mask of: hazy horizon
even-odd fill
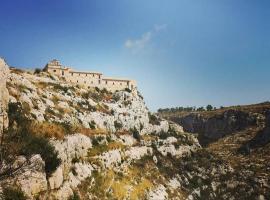
[[[125,77],[137,80],[139,90],[143,95],[149,108],[153,111],[159,108],[186,106],[205,106],[209,104],[218,107],[223,106],[253,104],[268,101],[270,97],[269,87],[270,61],[270,26],[269,22],[270,14],[268,10],[270,2],[266,1],[238,0],[217,1],[211,0],[202,1],[186,0],[181,1],[175,0],[168,1],[150,0],[146,2],[141,0],[133,1],[118,0],[111,2],[103,0],[81,0],[75,1],[67,0],[51,1],[32,0],[24,1],[15,0],[2,2],[0,15],[3,20],[0,26],[0,39],[1,47],[0,56],[4,57],[10,66],[31,68],[44,67],[47,62],[54,58],[59,59],[63,65],[71,66],[78,70],[100,71],[107,76]]]

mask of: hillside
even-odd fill
[[[9,92],[8,114],[9,120],[9,129],[4,134],[3,146],[4,158],[0,161],[8,166],[3,165],[0,172],[0,181],[3,193],[3,198],[7,197],[12,198],[16,196],[24,196],[29,199],[158,199],[185,199],[189,193],[181,190],[179,180],[174,176],[168,176],[167,171],[163,171],[162,163],[168,156],[176,158],[186,156],[200,148],[199,144],[196,138],[184,132],[181,127],[161,119],[150,113],[145,104],[141,95],[136,91],[125,90],[112,93],[106,90],[100,90],[96,88],[83,88],[66,82],[44,72],[34,74],[16,69],[11,69],[7,79],[7,88]]]
[[[231,173],[225,177],[222,177],[222,181],[227,187],[227,192],[231,194],[225,198],[238,197],[235,199],[269,199],[270,195],[270,178],[269,180],[270,175],[269,171],[270,167],[269,163],[270,159],[270,114],[270,103],[263,103],[244,106],[235,106],[217,110],[216,111],[183,113],[159,113],[159,115],[167,119],[175,122],[182,126],[184,130],[197,135],[200,142],[204,147],[202,150],[222,162],[226,162],[232,169]],[[205,162],[209,162],[212,163],[211,159],[205,159]],[[199,162],[194,166],[203,164]],[[221,199],[225,199],[222,195]]]
[[[0,178],[0,199],[57,199],[61,200],[94,199],[129,199],[133,200],[142,199],[156,200],[175,199],[267,199],[269,195],[269,159],[269,145],[268,141],[269,137],[270,118],[266,111],[255,113],[225,111],[220,118],[227,120],[224,127],[218,137],[214,137],[214,131],[209,135],[215,138],[207,147],[202,148],[193,131],[198,129],[194,120],[187,124],[192,128],[188,134],[188,127],[184,124],[184,131],[178,120],[166,119],[149,112],[140,93],[136,90],[124,90],[113,92],[96,88],[85,88],[67,82],[45,72],[32,73],[13,68],[9,71],[3,59],[0,68],[1,94],[0,101],[7,115],[1,126],[5,123],[5,132],[1,135]],[[210,123],[217,131],[220,126],[216,126],[215,120]],[[227,119],[236,119],[228,126]],[[199,120],[207,122],[202,116]]]

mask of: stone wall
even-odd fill
[[[6,81],[8,77],[9,73],[9,67],[6,63],[4,59],[0,58],[0,133],[2,133],[3,127],[6,128],[8,127],[8,123],[7,112],[6,112],[8,107],[9,95],[8,91],[6,87]]]

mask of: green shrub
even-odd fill
[[[79,158],[76,156],[72,159],[72,163],[74,164],[80,162]]]
[[[76,171],[75,167],[73,167],[72,166],[71,171],[74,176],[77,176],[78,174]]]
[[[121,123],[117,121],[114,121],[114,125],[117,131],[118,130],[119,130],[123,127]]]
[[[125,88],[125,91],[131,93],[132,92],[129,88]]]
[[[131,101],[126,100],[126,101],[123,102],[124,106],[127,107],[129,105],[131,105]]]
[[[138,141],[142,140],[141,139],[141,137],[138,130],[134,127],[134,128],[130,130],[130,131],[135,139]]]
[[[1,199],[8,200],[26,200],[27,198],[25,194],[21,191],[21,189],[13,187],[4,187],[2,192]]]
[[[21,151],[22,154],[29,157],[30,156],[34,154],[40,154],[45,163],[45,171],[48,177],[49,176],[57,169],[57,168],[61,163],[61,159],[58,158],[58,154],[55,149],[54,146],[52,146],[46,138],[30,135],[28,135],[25,139],[26,142],[24,146]]]
[[[160,121],[157,116],[153,115],[150,113],[148,113],[149,119],[149,123],[153,125],[160,125]]]
[[[95,87],[95,89],[99,94],[100,90],[98,87]]]
[[[166,132],[163,131],[159,133],[159,138],[162,139],[167,139],[170,135]]]
[[[103,137],[99,136],[92,139],[92,145],[94,146],[98,146],[99,144],[103,139]]]
[[[73,196],[69,197],[69,199],[67,200],[80,200],[80,197],[77,192],[74,192]]]
[[[118,95],[113,95],[112,99],[116,102],[118,102],[120,100],[120,96]]]
[[[23,108],[21,103],[20,102],[12,103],[10,102],[8,105],[8,111],[9,123],[9,127],[10,125],[11,127],[16,120],[17,124],[25,124],[23,123],[27,120],[23,112]]]
[[[91,112],[96,112],[97,110],[97,108],[96,107],[89,104],[88,106],[88,110]]]
[[[95,121],[92,120],[89,124],[89,126],[92,130],[96,128],[96,124]]]
[[[40,74],[42,70],[40,68],[36,68],[34,72],[34,74]]]

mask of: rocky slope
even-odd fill
[[[161,113],[160,115],[165,118],[169,120],[173,121],[183,126],[184,130],[191,133],[197,133],[202,143],[208,143],[216,140],[234,132],[244,130],[249,127],[262,126],[265,120],[265,112],[270,109],[270,103],[264,103],[262,104],[257,104],[257,105],[230,107],[208,112],[207,111],[201,112],[179,113]]]
[[[166,118],[173,120],[184,126],[184,130],[188,130],[199,135],[199,140],[204,144],[204,148],[197,152],[191,157],[186,157],[179,162],[180,169],[187,177],[196,177],[195,186],[199,189],[195,190],[200,196],[198,199],[269,199],[270,195],[270,175],[269,171],[270,151],[270,121],[270,117],[269,113],[270,107],[269,103],[263,103],[247,106],[241,106],[226,108],[219,110],[206,112],[178,114],[172,113],[166,115]],[[187,187],[194,188],[194,185],[188,183]],[[224,169],[217,170],[220,166]],[[193,182],[192,178],[187,179]]]
[[[9,96],[8,91],[6,87],[6,83],[8,76],[9,72],[9,68],[5,61],[4,60],[0,58],[0,94],[0,113],[6,116],[6,112],[9,100]],[[1,130],[8,127],[8,122],[7,118],[3,119],[1,116],[0,123],[0,130]]]
[[[37,74],[26,72],[16,69],[10,69],[6,85],[10,95],[3,97],[9,100],[8,109],[9,125],[3,136],[3,141],[0,151],[0,199],[67,199],[148,199],[152,200],[175,199],[268,199],[270,195],[269,168],[270,154],[269,137],[270,117],[266,109],[252,110],[238,110],[234,111],[228,110],[216,113],[205,113],[201,116],[191,117],[183,127],[173,122],[165,120],[149,112],[139,92],[126,90],[113,93],[95,88],[84,88],[70,84],[63,80],[43,72]],[[202,148],[194,134],[185,132],[184,130],[201,133],[214,140],[207,147]],[[2,80],[4,90],[8,91],[4,88],[6,78]]]
[[[179,159],[190,155],[201,148],[196,138],[188,133],[184,133],[182,127],[159,118],[150,113],[145,104],[141,95],[136,91],[120,91],[113,93],[103,90],[82,88],[71,84],[45,73],[34,74],[16,69],[12,69],[8,77],[7,86],[9,93],[9,129],[4,136],[5,142],[2,150],[5,154],[0,171],[0,180],[3,198],[10,197],[11,193],[29,199],[163,199],[186,199],[189,194],[182,188],[177,175],[168,176],[167,172],[162,170],[164,159],[171,158]]]

